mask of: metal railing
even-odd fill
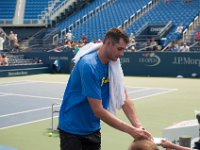
[[[191,41],[191,39],[194,34],[195,29],[200,26],[200,12],[199,15],[196,16],[193,21],[189,24],[188,28],[186,28],[183,32],[182,40],[183,42],[187,42],[187,43]]]

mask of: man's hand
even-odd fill
[[[151,140],[152,138],[151,134],[147,131],[145,130],[144,129],[144,128],[133,128],[133,129],[130,133],[131,136],[135,138],[142,138],[140,137]]]

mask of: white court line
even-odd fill
[[[44,107],[42,108],[33,109],[25,111],[24,111],[13,113],[8,114],[4,115],[0,115],[0,118],[11,116],[18,115],[20,114],[33,112],[38,111],[49,109],[52,107]]]
[[[0,94],[7,94],[19,96],[26,97],[39,98],[44,99],[48,99],[61,100],[61,98],[45,97],[46,96],[36,96],[23,94],[9,93],[4,92],[0,92]]]
[[[66,84],[67,82],[68,81],[64,82],[56,82],[42,81],[30,80],[26,80],[29,82],[40,83],[46,83],[59,84]]]
[[[5,93],[3,95],[3,92],[1,96],[0,94],[0,97],[13,95],[14,94],[10,94],[8,93],[9,94]],[[1,95],[1,91],[0,93]]]
[[[47,120],[52,119],[50,116],[49,118],[39,119],[41,120],[32,121],[24,123],[12,125],[11,126],[3,127],[1,128],[0,126],[0,130],[7,129],[20,126],[31,124],[43,121]],[[53,117],[56,118],[56,117],[57,116]]]
[[[49,106],[50,107],[45,107],[34,109],[29,110],[25,111],[18,112],[14,113],[7,114],[5,115],[1,115],[0,118],[11,116],[13,116],[21,114],[33,112],[38,111],[49,109],[53,108]],[[54,107],[58,107],[60,106],[56,106]]]
[[[142,87],[131,86],[129,85],[124,87],[133,88],[138,88],[151,89],[155,89],[168,90],[178,90],[173,88],[169,88],[155,87],[146,87],[140,86]]]
[[[132,91],[127,93],[129,94],[134,93],[136,93],[149,90],[148,88],[144,89],[140,89],[136,90],[130,90]]]
[[[43,81],[29,80],[21,80],[23,81],[19,81],[7,82],[0,84],[0,86],[5,86],[19,84],[27,84],[31,82],[32,83],[54,83],[57,84],[55,83],[62,84],[66,84],[67,82],[68,81],[64,82],[55,82]],[[151,87],[141,87],[143,86],[139,87],[133,86],[128,85],[124,87],[133,88],[138,88],[153,89],[160,89],[171,90],[171,88],[165,88]],[[22,82],[27,82],[25,83],[20,83]]]
[[[149,94],[149,95],[136,98],[131,98],[134,100],[132,101],[138,100],[149,97],[154,96],[155,96],[168,93],[173,92],[178,90],[176,89],[171,89],[171,90],[159,92],[153,94]]]
[[[28,84],[29,82],[25,80],[23,81],[17,81],[4,83],[1,83],[0,86],[4,86],[17,85]]]
[[[132,91],[127,93],[129,94],[136,93],[150,90],[166,90],[162,92],[159,92],[155,93],[159,95],[161,93],[162,94],[166,92],[168,93],[169,92],[177,91],[178,89],[163,88],[159,88],[149,87],[139,87],[127,86],[125,86],[133,89],[136,88],[141,88],[143,89],[134,90],[130,90]],[[154,95],[152,94],[148,96]],[[142,96],[141,98],[143,98]]]
[[[29,80],[24,80],[20,81],[16,81],[10,82],[1,83],[0,86],[4,86],[17,85],[25,84],[32,83],[46,83],[59,84],[66,84],[66,82],[53,82],[43,81]]]

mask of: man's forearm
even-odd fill
[[[111,113],[104,109],[102,109],[101,112],[96,113],[95,115],[101,119],[102,121],[115,128],[119,130],[130,134],[130,132],[133,132],[134,130],[134,128],[129,125],[121,120],[119,119]]]
[[[134,128],[136,127],[131,126],[119,119],[111,113],[104,109],[104,110],[101,111],[98,116],[99,116],[100,119],[109,125],[119,130],[127,133],[132,136],[132,137],[137,138],[141,137],[149,139],[151,136],[151,134],[144,130],[139,128]]]
[[[94,99],[88,98],[88,100],[95,116],[103,121],[114,128],[115,128],[121,131],[125,132],[129,134],[133,137],[135,138],[139,137],[148,138],[151,136],[147,131],[137,128],[134,127],[117,118],[117,117],[105,109],[104,109],[102,105],[102,101]]]
[[[137,127],[138,128],[142,127],[142,126],[137,116],[136,111],[136,110],[133,104],[129,98],[128,97],[125,101],[124,105],[122,107],[125,114],[133,126]]]
[[[177,150],[193,150],[191,148],[185,147],[172,143],[171,142],[170,148]]]

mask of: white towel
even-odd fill
[[[116,114],[116,110],[121,108],[124,103],[125,99],[125,89],[123,81],[124,74],[121,66],[121,65],[119,57],[117,61],[109,61],[109,68],[108,72],[109,80],[109,90],[110,88],[109,94],[110,96],[109,105],[108,109],[111,113]],[[80,48],[80,49],[73,59],[74,63],[76,64],[82,56],[97,50],[102,46],[102,43],[90,43]]]
[[[109,93],[110,97],[109,105],[108,109],[111,113],[116,114],[116,110],[121,108],[124,103],[125,99],[125,89],[123,79],[124,76],[120,61],[119,57],[117,61],[109,61],[109,91],[110,89]]]
[[[73,59],[72,59],[75,64],[79,61],[79,59],[83,56],[99,49],[102,45],[102,43],[91,43],[93,42],[86,44],[85,46],[81,47]]]

